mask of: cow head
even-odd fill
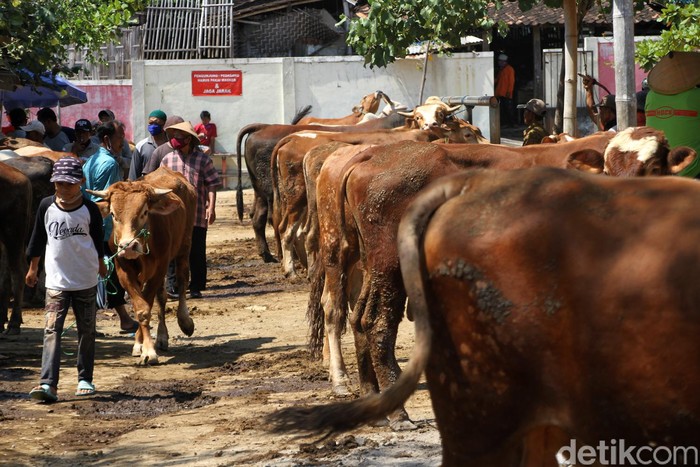
[[[367,114],[372,114],[376,113],[379,107],[383,94],[380,90],[375,92],[367,95],[362,98],[360,104],[357,106],[353,107],[352,112],[358,116],[361,116]]]
[[[416,128],[425,130],[442,125],[449,116],[460,108],[460,105],[450,107],[435,96],[431,96],[426,100],[425,104],[418,106],[411,112],[398,112],[398,114],[405,117],[410,121],[406,124],[412,128]]]
[[[541,144],[554,144],[564,142],[569,142],[574,140],[575,138],[571,136],[567,133],[558,133],[560,134],[546,136],[542,139]]]
[[[86,190],[91,194],[105,200],[114,223],[112,236],[113,244],[117,248],[118,256],[127,259],[135,259],[149,251],[147,244],[149,233],[149,215],[168,215],[183,205],[178,197],[170,194],[172,190],[168,189],[155,188],[142,181],[136,182],[117,182],[104,191]]]
[[[686,147],[677,147],[671,150],[663,132],[649,127],[632,127],[617,133],[610,141],[606,147],[604,154],[592,149],[587,149],[575,152],[569,156],[568,161],[569,165],[577,169],[593,173],[599,173],[603,172],[608,175],[623,177],[674,175],[679,174],[697,161],[697,154],[693,149]]]
[[[624,176],[670,175],[679,173],[694,161],[697,156],[696,151],[689,152],[680,147],[671,151],[667,140],[663,132],[650,127],[632,127],[619,132],[607,145],[604,155],[604,172],[609,175]]]
[[[448,117],[442,125],[430,128],[430,132],[439,140],[452,143],[481,144],[487,144],[488,140],[484,138],[479,128],[462,119],[454,117]]]

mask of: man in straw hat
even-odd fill
[[[700,154],[700,52],[671,52],[660,60],[649,73],[648,80],[650,90],[647,95],[645,109],[647,125],[663,131],[671,147],[682,146],[690,146]]]
[[[190,298],[202,298],[201,290],[205,290],[207,273],[206,262],[206,237],[208,225],[213,224],[216,218],[215,210],[216,190],[221,184],[218,174],[210,157],[202,152],[199,147],[199,138],[190,122],[182,122],[165,127],[170,137],[169,143],[172,151],[164,156],[161,165],[183,174],[188,181],[194,186],[197,194],[197,202],[190,257]]]

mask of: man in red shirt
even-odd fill
[[[201,144],[208,147],[210,151],[209,154],[215,154],[215,142],[217,135],[217,129],[215,124],[211,122],[211,114],[205,110],[200,113],[201,122],[194,127],[194,130],[198,135]]]

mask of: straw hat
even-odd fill
[[[671,52],[658,62],[650,72],[648,76],[648,82],[651,89],[660,94],[669,95],[677,94],[691,89],[700,83],[700,52]]]
[[[178,123],[165,127],[165,130],[179,130],[187,133],[198,139],[197,133],[195,132],[191,123],[187,121],[182,122]]]

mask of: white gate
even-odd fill
[[[544,99],[548,107],[556,107],[559,82],[560,71],[563,58],[563,53],[561,49],[546,49],[543,51],[544,77]],[[595,75],[593,56],[593,52],[578,49],[578,73]],[[577,95],[576,102],[577,107],[581,107],[585,108],[586,104],[585,99],[585,92],[580,80],[577,89]]]

